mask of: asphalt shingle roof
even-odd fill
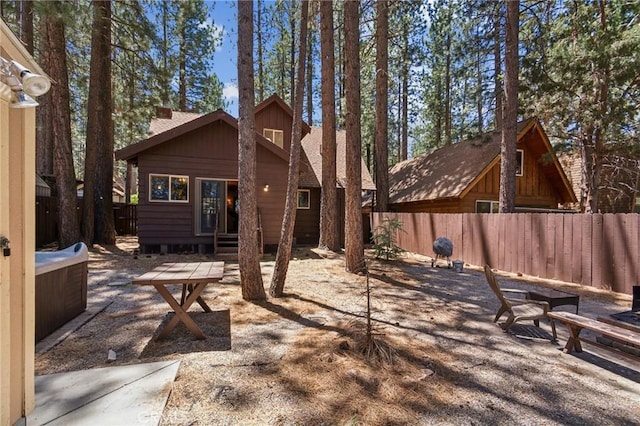
[[[447,198],[460,197],[464,191],[481,173],[488,166],[500,155],[501,132],[492,132],[471,139],[448,145],[421,156],[415,157],[396,164],[389,170],[389,199],[391,204],[400,203],[433,200]],[[533,118],[518,123],[518,133],[528,126]]]

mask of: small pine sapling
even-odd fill
[[[396,245],[396,238],[397,232],[402,230],[403,223],[396,217],[388,217],[383,219],[381,225],[375,228],[372,238],[373,246],[376,258],[383,258],[386,260],[395,259],[403,252],[402,248]]]

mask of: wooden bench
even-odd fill
[[[580,332],[584,329],[588,329],[617,341],[632,345],[636,345],[640,346],[640,332],[635,331],[628,328],[596,320],[575,314],[562,311],[555,312],[551,311],[547,315],[551,320],[558,321],[566,324],[570,332],[570,336],[563,350],[566,354],[573,351],[582,352],[581,342],[585,341],[591,344],[607,349],[612,350],[621,355],[640,361],[638,357],[632,355],[613,347],[601,344],[594,341],[580,338]]]

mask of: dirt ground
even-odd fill
[[[36,375],[161,360],[181,359],[180,368],[161,421],[163,425],[241,425],[534,424],[619,425],[640,423],[640,361],[630,363],[604,352],[588,350],[577,356],[560,352],[568,333],[559,325],[559,342],[550,342],[550,326],[544,322],[540,328],[525,324],[514,327],[512,332],[505,333],[491,321],[499,305],[479,269],[466,265],[462,274],[446,268],[431,268],[430,258],[409,253],[394,261],[378,261],[367,251],[368,277],[345,273],[342,255],[310,248],[295,249],[285,287],[285,297],[258,303],[242,301],[237,263],[226,262],[224,280],[208,287],[203,294],[213,313],[202,313],[196,304],[190,311],[208,338],[197,341],[181,324],[162,342],[153,339],[171,315],[169,307],[152,287],[133,286],[130,279],[164,262],[211,260],[210,256],[191,254],[169,255],[134,255],[137,245],[136,238],[120,238],[114,247],[94,247],[89,254],[89,303],[107,307],[59,344],[36,357]],[[580,294],[580,312],[587,317],[628,310],[631,297],[558,282],[502,274],[498,277],[502,285],[517,288],[551,287]],[[368,278],[371,288],[373,334],[384,359],[362,355],[366,305],[365,289]],[[273,270],[273,258],[266,255],[261,264],[266,289]],[[109,348],[117,352],[117,361],[107,361]]]

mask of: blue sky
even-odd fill
[[[206,2],[210,8],[210,15],[212,19],[212,31],[222,31],[222,42],[214,54],[214,70],[220,80],[224,85],[224,89],[223,93],[225,100],[229,105],[226,109],[232,116],[237,117],[238,105],[237,74],[237,26],[236,1],[223,1],[207,0]]]

